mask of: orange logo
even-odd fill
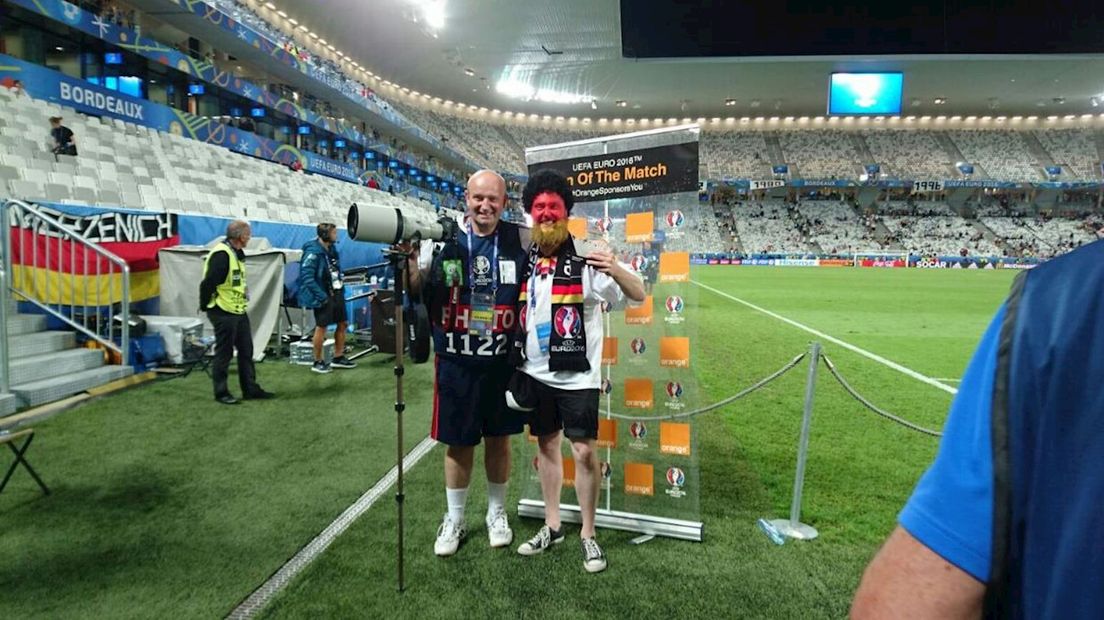
[[[617,421],[614,419],[600,419],[598,431],[597,446],[602,447],[617,448]]]
[[[618,362],[618,338],[614,337],[607,337],[603,339],[602,358],[602,365],[616,365]]]
[[[563,487],[574,487],[575,483],[575,464],[573,458],[564,457],[562,462],[563,476]]]
[[[690,364],[690,343],[688,337],[660,337],[660,367],[688,368]]]
[[[690,433],[690,425],[686,423],[660,422],[660,449],[662,454],[670,454],[686,456],[690,456],[691,452]]]
[[[650,212],[645,213],[631,213],[626,215],[626,243],[632,243],[650,242],[653,240],[654,220],[654,214]]]
[[[653,382],[649,379],[625,379],[625,393],[624,406],[627,408],[650,409],[654,407],[654,401]]]
[[[654,495],[654,476],[652,464],[630,463],[626,463],[624,467],[625,475],[625,482],[624,493],[631,495],[641,495],[650,496]]]
[[[659,276],[660,282],[684,282],[689,281],[690,266],[689,257],[689,253],[683,252],[665,252],[660,254],[660,263]]]
[[[579,240],[587,240],[587,219],[582,217],[571,217],[568,221],[568,231],[573,237]]]
[[[640,305],[635,307],[630,305],[625,308],[625,323],[629,325],[651,325],[653,318],[653,297],[649,294]]]

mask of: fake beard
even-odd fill
[[[533,228],[531,233],[533,242],[537,244],[543,254],[549,255],[553,254],[567,239],[569,235],[568,228],[566,220],[558,220],[551,228],[547,228],[542,224],[536,224]]]

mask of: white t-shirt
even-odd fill
[[[620,287],[612,277],[587,265],[582,276],[584,326],[586,337],[587,357],[590,367],[588,372],[566,371],[550,371],[548,367],[550,355],[542,350],[535,326],[551,322],[551,294],[553,275],[538,276],[532,280],[534,290],[528,293],[536,300],[527,317],[526,358],[521,370],[533,378],[551,387],[568,390],[595,389],[600,388],[604,320],[600,305],[602,301],[612,304],[614,308],[619,308],[627,301]]]

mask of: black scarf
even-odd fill
[[[550,340],[549,345],[549,370],[583,372],[590,371],[587,350],[583,296],[583,271],[586,267],[585,259],[577,255],[573,242],[569,237],[558,250],[552,284]],[[518,310],[518,328],[509,353],[511,363],[519,367],[525,359],[525,350],[528,327],[529,299],[529,282],[541,258],[538,246],[534,244],[531,248],[524,276],[521,281]]]

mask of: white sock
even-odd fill
[[[505,501],[508,483],[495,483],[488,481],[488,519],[492,516],[499,510],[505,510]]]
[[[468,488],[456,489],[446,488],[446,496],[449,516],[453,522],[458,524],[464,522],[464,518]]]

